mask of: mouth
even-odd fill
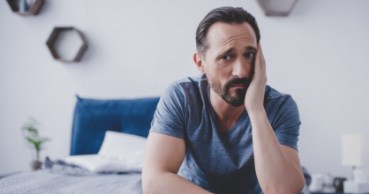
[[[233,84],[232,83],[231,88],[240,89],[246,89],[247,88],[247,84],[239,83],[237,84]]]
[[[237,91],[238,92],[242,92],[246,91],[250,84],[251,80],[247,78],[232,78],[225,84],[224,89],[224,93],[227,93],[228,90],[231,90],[233,92]]]

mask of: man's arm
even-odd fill
[[[255,68],[254,77],[247,91],[245,99],[245,106],[248,112],[251,121],[252,129],[254,157],[257,178],[264,193],[273,194],[281,193],[282,194],[294,194],[299,193],[302,191],[304,184],[304,180],[297,151],[292,148],[279,144],[273,129],[268,120],[263,104],[264,97],[267,78],[266,77],[266,71],[265,62],[260,45],[259,43],[255,64]]]
[[[145,151],[145,155],[142,175],[143,193],[146,194],[173,193],[180,194],[191,193],[202,194],[206,194],[210,193],[200,187],[177,175],[177,173],[184,159],[185,153],[185,145],[184,140],[174,137],[158,133],[150,133],[146,143]]]
[[[253,142],[254,156],[256,172],[258,179],[264,193],[272,194],[276,193],[287,194],[293,194],[300,193],[304,185],[304,180],[297,151],[287,146],[280,145],[266,116],[265,112],[258,113],[254,113],[250,114],[253,131],[252,130]]]

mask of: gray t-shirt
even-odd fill
[[[209,191],[218,194],[228,193],[237,194],[257,194],[262,192],[256,176],[253,154],[252,133],[252,128],[247,111],[244,111],[234,127],[227,132],[220,132],[216,123],[216,115],[210,102],[210,87],[205,75],[194,78],[187,78],[172,84],[161,98],[158,104],[154,117],[150,131],[164,134],[185,140],[186,150],[185,159],[178,173],[179,175]],[[270,123],[274,130],[279,143],[293,148],[297,150],[297,144],[299,133],[300,121],[297,106],[293,99],[288,95],[282,94],[267,85],[264,102],[264,106]]]

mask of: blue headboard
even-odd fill
[[[106,130],[123,132],[137,135],[147,137],[159,98],[157,97],[150,98],[128,99],[101,100],[97,99],[90,99],[82,98],[77,96],[77,100],[75,108],[72,127],[71,147],[70,154],[72,155],[87,154],[94,154],[98,152],[101,146]]]

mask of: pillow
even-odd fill
[[[144,147],[146,142],[146,138],[140,136],[129,134],[112,131],[106,131],[104,139],[102,145],[98,153],[100,156],[108,158],[124,159],[124,160],[128,159],[132,160],[133,159],[141,159],[143,156]]]
[[[105,132],[108,130],[132,134],[147,137],[159,98],[157,97],[144,98],[126,99],[96,99],[82,98],[77,95],[77,101],[74,112],[73,119],[71,139],[71,146],[70,155],[97,154],[102,144]]]
[[[117,132],[111,131],[107,131],[101,147],[98,154],[81,155],[70,156],[65,158],[65,162],[72,164],[77,165],[95,173],[104,172],[140,172],[142,168],[144,153],[144,147],[146,142],[146,138],[135,135],[128,134]]]

